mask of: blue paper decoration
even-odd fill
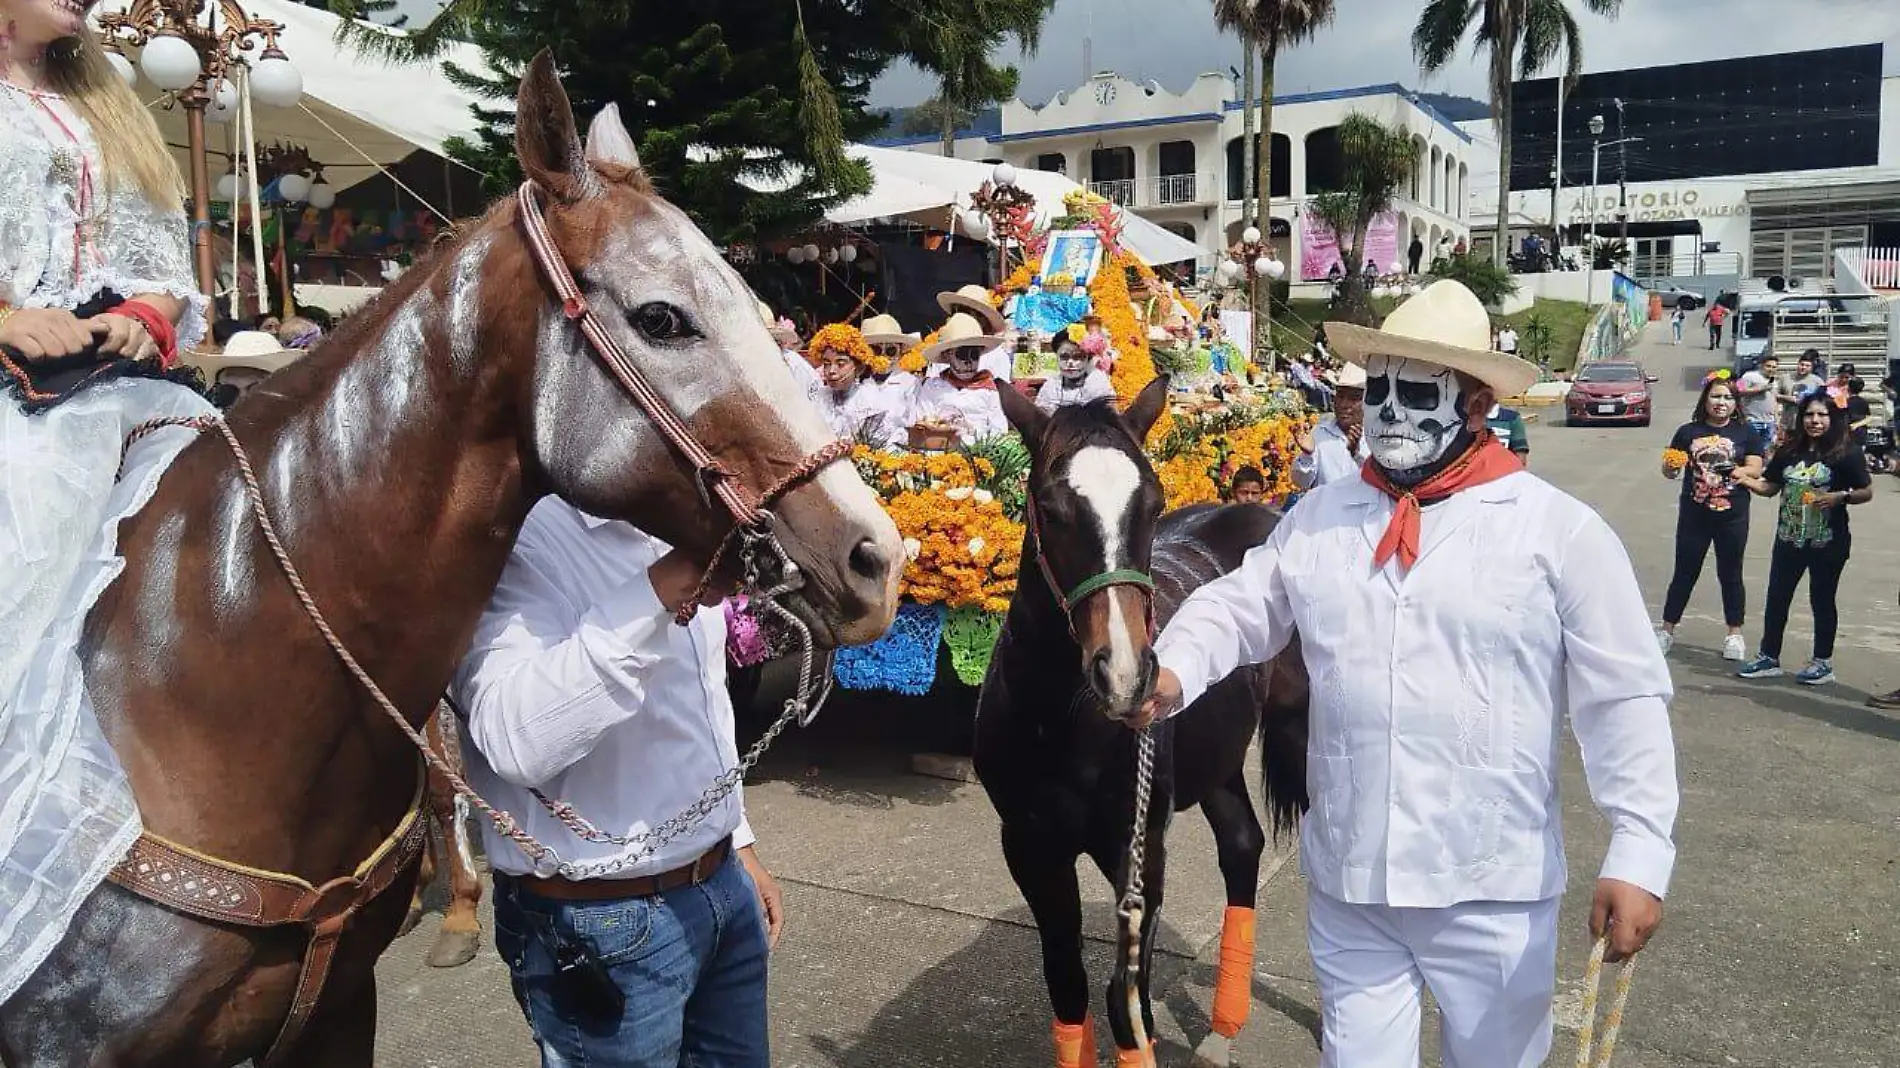
[[[890,630],[879,640],[868,645],[840,648],[834,662],[834,676],[841,687],[856,690],[882,690],[919,697],[930,691],[935,682],[938,651],[946,613],[942,605],[927,605],[905,602],[900,606]]]

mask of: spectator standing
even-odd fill
[[[1833,681],[1831,661],[1838,625],[1836,594],[1852,547],[1847,506],[1869,502],[1873,494],[1869,472],[1862,452],[1849,438],[1848,412],[1834,405],[1824,393],[1812,392],[1800,403],[1797,431],[1759,477],[1743,474],[1735,480],[1761,497],[1780,497],[1758,656],[1736,672],[1743,679],[1780,677],[1779,655],[1793,594],[1804,573],[1808,578],[1815,633],[1812,659],[1795,677],[1804,684],[1820,685]]]
[[[1498,351],[1514,356],[1518,353],[1519,341],[1519,335],[1509,323],[1504,323],[1497,332],[1497,347]]]
[[[1235,503],[1263,503],[1267,482],[1264,475],[1258,467],[1244,466],[1235,471],[1230,484],[1230,498]]]
[[[1778,396],[1780,372],[1778,359],[1770,355],[1763,358],[1758,368],[1742,375],[1736,386],[1736,391],[1739,396],[1743,417],[1760,438],[1765,456],[1770,455],[1778,439],[1778,428],[1780,421],[1780,400]]]
[[[1705,312],[1705,321],[1708,325],[1709,337],[1708,349],[1713,352],[1722,344],[1723,325],[1726,321],[1730,313],[1726,306],[1718,302],[1711,304]]]
[[[1728,632],[1722,650],[1723,659],[1742,661],[1747,654],[1742,629],[1746,601],[1742,566],[1748,531],[1748,495],[1734,480],[1738,472],[1753,476],[1761,471],[1762,447],[1756,433],[1737,416],[1737,400],[1725,370],[1706,377],[1691,420],[1675,432],[1661,468],[1665,478],[1683,480],[1676,531],[1674,569],[1665,599],[1658,639],[1666,655],[1711,547],[1716,553],[1716,570]]]
[[[1487,415],[1487,425],[1493,435],[1527,466],[1530,448],[1526,424],[1519,412],[1494,403]]]
[[[1409,273],[1415,275],[1420,272],[1421,262],[1424,252],[1424,246],[1421,238],[1414,236],[1408,247],[1407,253]]]
[[[1673,336],[1672,345],[1681,345],[1683,338],[1684,326],[1686,319],[1686,313],[1682,307],[1678,306],[1671,313],[1671,324]]]

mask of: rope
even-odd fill
[[[1636,959],[1631,958],[1621,963],[1615,982],[1611,1004],[1604,1020],[1604,1031],[1600,1047],[1595,1050],[1596,1058],[1592,1059],[1599,987],[1608,945],[1607,935],[1597,941],[1587,962],[1583,986],[1582,1023],[1579,1034],[1576,1068],[1608,1068],[1613,1054],[1630,993]]]
[[[388,178],[400,189],[412,196],[424,207],[444,222],[452,224],[453,220],[406,184],[392,172],[336,128],[308,105],[300,101],[298,107],[306,114],[315,120],[340,141],[359,155],[371,166]]]

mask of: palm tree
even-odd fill
[[[938,76],[939,89],[935,99],[943,105],[940,113],[943,156],[952,156],[958,116],[973,115],[1015,95],[1019,77],[1016,68],[991,64],[990,55],[1010,37],[1024,55],[1032,55],[1039,45],[1041,27],[1056,0],[973,0],[954,18],[916,18],[902,35],[903,53],[928,73]]]
[[[1251,218],[1266,240],[1271,240],[1272,105],[1277,58],[1282,48],[1311,39],[1335,15],[1335,0],[1214,0],[1214,14],[1217,27],[1238,33],[1247,49],[1248,112],[1243,135],[1247,154],[1246,171],[1253,176],[1254,203]],[[1268,344],[1271,333],[1271,296],[1261,296],[1262,281],[1256,277],[1252,299],[1256,350]],[[1254,52],[1260,53],[1258,148],[1252,122]]]
[[[1338,127],[1343,176],[1342,189],[1317,194],[1308,209],[1335,233],[1346,269],[1340,285],[1342,318],[1366,325],[1375,325],[1359,268],[1372,219],[1391,209],[1396,192],[1417,167],[1418,145],[1404,129],[1390,127],[1362,113],[1351,113]]]
[[[1566,55],[1565,82],[1573,85],[1581,73],[1583,63],[1581,33],[1566,0],[1428,0],[1413,33],[1413,48],[1422,68],[1428,75],[1444,68],[1455,55],[1469,28],[1476,22],[1475,47],[1488,51],[1490,88],[1499,136],[1498,199],[1492,261],[1503,266],[1508,252],[1509,206],[1512,140],[1512,89],[1514,64],[1517,78],[1530,79],[1557,57],[1560,50]],[[1618,15],[1623,0],[1578,0],[1587,11],[1606,16]]]

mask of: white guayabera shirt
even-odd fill
[[[514,815],[527,832],[572,862],[624,858],[632,849],[578,839],[530,794],[530,788],[573,804],[579,815],[604,831],[622,835],[642,834],[692,805],[711,782],[737,763],[732,706],[726,689],[725,622],[722,607],[701,608],[688,626],[677,626],[648,579],[647,571],[670,547],[624,522],[598,519],[550,496],[531,510],[450,692],[464,720],[463,746],[469,781],[487,800]],[[652,875],[688,864],[730,834],[737,849],[754,842],[737,788],[700,823],[640,863],[613,874],[620,879]],[[532,865],[517,846],[484,823],[484,847],[497,871],[529,875]],[[531,873],[551,877],[555,865],[545,860]]]
[[[1372,557],[1394,511],[1392,499],[1356,478],[1313,490],[1233,572],[1193,593],[1155,643],[1160,663],[1179,677],[1189,703],[1239,665],[1262,663],[1282,652],[1297,629],[1311,683],[1308,783],[1312,807],[1301,828],[1302,864],[1315,889],[1342,902],[1441,908],[1469,901],[1535,901],[1561,894],[1567,878],[1557,795],[1560,718],[1569,713],[1593,795],[1612,825],[1611,843],[1601,873],[1664,895],[1672,872],[1678,792],[1668,705],[1673,688],[1626,552],[1596,512],[1527,472],[1472,487],[1423,510],[1419,558],[1406,574],[1395,558],[1375,570]]]

